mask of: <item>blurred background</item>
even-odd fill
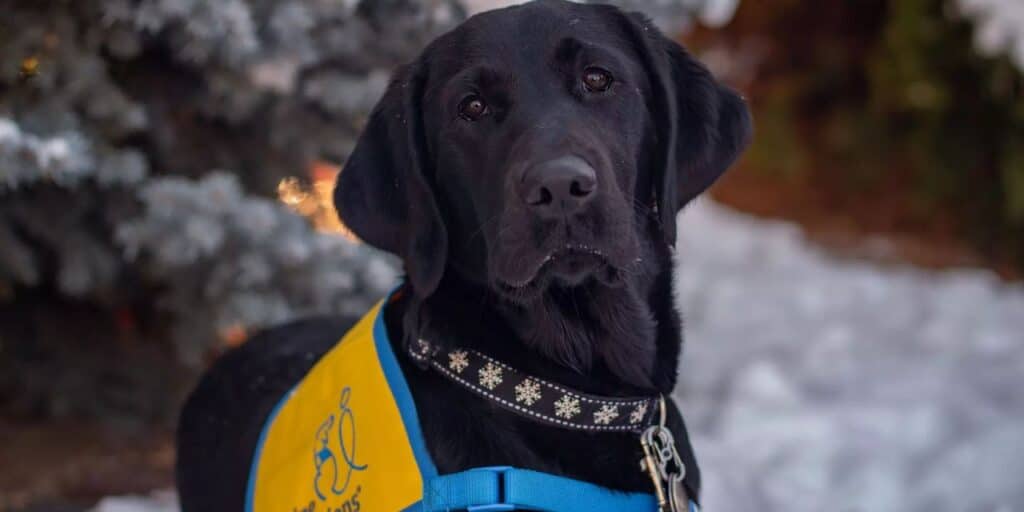
[[[751,151],[709,194],[681,213],[678,292],[688,339],[677,398],[685,412],[705,476],[706,511],[907,511],[1012,512],[1024,506],[1024,284],[1024,3],[1019,0],[836,0],[825,2],[734,0],[622,0],[618,4],[646,12],[750,100],[758,127]],[[264,326],[311,313],[362,312],[394,285],[400,274],[395,261],[352,240],[333,213],[332,182],[394,67],[414,57],[427,41],[479,10],[512,3],[494,0],[0,0],[0,511],[174,512],[172,431],[179,405],[205,365]]]

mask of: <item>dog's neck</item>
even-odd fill
[[[451,271],[447,272],[437,290],[417,307],[414,300],[404,301],[406,339],[413,340],[408,331],[413,328],[423,337],[443,346],[458,346],[475,349],[500,359],[523,371],[589,392],[610,395],[669,393],[675,385],[677,363],[682,340],[680,320],[673,301],[671,252],[667,247],[651,247],[637,270],[626,277],[619,287],[610,287],[595,282],[568,289],[554,289],[545,293],[542,299],[526,305],[513,304],[485,286],[473,284]]]

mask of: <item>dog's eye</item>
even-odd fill
[[[586,89],[590,92],[603,92],[608,90],[614,80],[611,73],[603,69],[595,67],[589,67],[584,70],[583,79],[583,83]]]
[[[470,95],[463,99],[459,105],[459,114],[462,118],[470,121],[474,121],[479,119],[488,113],[488,105],[479,95]]]

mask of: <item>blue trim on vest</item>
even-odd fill
[[[253,512],[253,503],[258,466],[266,440],[266,436],[278,413],[291,396],[295,388],[293,387],[286,392],[271,411],[263,426],[251,461],[246,491],[245,508],[245,512]]]
[[[573,512],[656,512],[658,508],[655,497],[645,493],[628,493],[611,490],[594,484],[531,470],[508,467],[485,467],[433,478],[425,483],[422,512],[443,512],[466,509],[470,512],[498,512],[518,510]],[[696,505],[690,502],[690,512],[696,511]]]
[[[439,474],[426,447],[425,439],[422,434],[414,401],[410,390],[393,351],[384,320],[384,309],[389,303],[392,292],[378,310],[378,314],[373,327],[373,335],[380,363],[391,390],[392,395],[402,417],[408,439],[413,451],[422,477],[425,482]]]

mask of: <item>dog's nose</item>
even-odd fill
[[[527,205],[538,214],[545,217],[562,217],[576,212],[592,199],[597,187],[596,172],[586,161],[576,156],[565,156],[538,164],[526,170],[522,180],[522,196]]]

